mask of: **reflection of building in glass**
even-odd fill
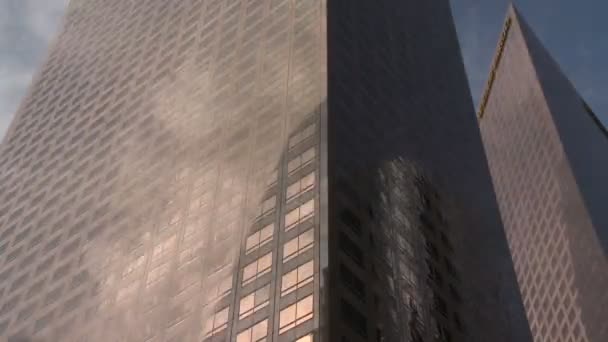
[[[33,84],[2,145],[0,155],[0,336],[47,341],[298,341],[526,341],[527,331],[473,113],[448,1],[204,0],[72,0],[63,29]]]
[[[534,338],[538,341],[608,341],[608,327],[605,318],[608,314],[608,266],[606,256],[608,245],[608,215],[606,211],[608,163],[608,133],[579,95],[528,25],[515,9],[511,8],[507,16],[507,24],[479,114],[479,121],[502,217],[508,238],[521,292]]]

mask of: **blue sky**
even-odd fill
[[[608,10],[608,0],[518,0],[516,5],[583,96],[604,122],[608,122],[608,64],[601,61],[608,61],[608,22],[604,19]],[[4,135],[12,117],[26,91],[36,67],[43,61],[48,44],[58,30],[61,18],[68,0],[0,0],[0,137]],[[473,96],[476,101],[482,91],[508,4],[508,0],[451,0]]]

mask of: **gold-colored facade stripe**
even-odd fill
[[[496,72],[503,54],[504,49],[512,21],[512,18],[507,18],[503,30],[496,54],[493,61],[489,77],[479,108],[477,115],[480,120],[483,116],[496,75]]]

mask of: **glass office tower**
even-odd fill
[[[448,1],[244,0],[72,0],[61,32],[17,114],[2,145],[0,165],[0,336],[29,341],[343,341],[525,341],[529,334],[497,208],[452,21]]]
[[[501,212],[508,238],[523,299],[535,341],[608,341],[608,326],[605,319],[608,314],[608,268],[606,254],[608,243],[608,216],[605,209],[608,193],[606,178],[608,171],[608,133],[597,117],[579,95],[516,9],[511,7],[479,113],[479,121]]]

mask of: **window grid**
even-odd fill
[[[272,240],[274,231],[274,223],[272,223],[267,225],[263,228],[257,231],[248,237],[246,241],[246,254],[248,254],[259,248]]]
[[[263,201],[260,207],[260,209],[259,216],[263,216],[271,212],[276,206],[276,196],[273,196]]]
[[[210,317],[207,319],[205,327],[205,336],[208,337],[215,335],[227,328],[228,319],[229,307],[223,309],[216,312]]]
[[[297,339],[296,342],[312,342],[313,340],[313,335],[311,334],[307,334],[309,335],[306,335]]]
[[[314,261],[312,260],[308,262],[299,266],[295,269],[283,275],[281,282],[281,296],[284,296],[312,282],[314,277]]]
[[[288,186],[286,193],[287,201],[293,200],[295,198],[299,195],[315,187],[315,172],[311,172],[305,176]]]
[[[289,147],[290,149],[294,147],[300,143],[301,142],[314,135],[314,134],[316,130],[316,125],[317,124],[313,123],[302,130],[296,134],[293,135],[289,140]]]
[[[272,252],[259,258],[255,261],[246,266],[243,270],[243,274],[242,285],[244,286],[254,281],[258,278],[270,271],[272,264]]]
[[[292,229],[297,225],[302,222],[308,219],[314,215],[314,199],[311,199],[303,204],[287,213],[285,217],[285,231],[288,231]]]
[[[313,315],[313,296],[311,295],[287,307],[280,312],[279,323],[279,334],[284,333],[300,324],[312,319]]]
[[[267,307],[269,303],[270,291],[270,286],[268,283],[267,285],[242,298],[241,297],[239,308],[239,319],[242,319],[254,313]]]
[[[265,341],[268,333],[268,319],[266,319],[256,324],[251,327],[244,330],[237,335],[236,342],[258,342]]]
[[[283,262],[286,262],[294,258],[312,248],[314,243],[314,228],[312,228],[307,231],[290,240],[284,244],[283,253]]]
[[[300,169],[304,166],[308,164],[315,158],[316,154],[315,148],[313,146],[301,154],[289,161],[288,166],[288,173],[291,174]]]
[[[214,301],[224,297],[230,293],[232,289],[232,285],[233,277],[232,272],[226,276],[220,279],[217,285],[212,286],[208,291],[208,296],[207,303],[211,303]]]

